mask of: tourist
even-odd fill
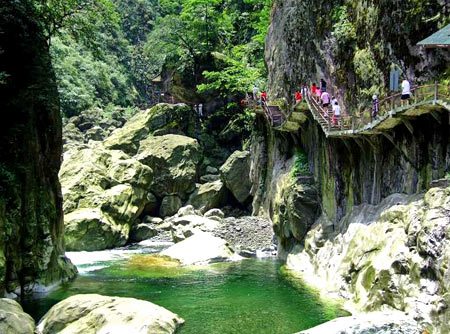
[[[377,117],[379,110],[379,101],[377,95],[373,95],[372,98],[372,110],[371,117],[372,115],[372,120]]]
[[[324,79],[321,79],[320,82],[320,88],[322,92],[326,92],[327,88],[326,90],[326,83]]]
[[[324,91],[321,95],[322,107],[327,108],[330,104],[330,96],[328,92]]]
[[[337,100],[335,96],[332,96],[331,101],[331,105],[333,106],[337,101]]]
[[[410,98],[411,94],[411,89],[409,81],[405,78],[402,82],[401,84],[402,90],[401,98],[402,102],[402,106],[403,105],[403,101],[407,100]]]
[[[311,92],[311,96],[314,97],[316,96],[316,92],[317,88],[316,83],[313,83],[310,90]]]
[[[317,102],[320,102],[320,100],[322,93],[321,89],[317,87],[315,91],[316,95],[315,93],[315,97]]]
[[[297,91],[296,91],[294,95],[295,101],[295,105],[297,105],[301,102],[303,97],[301,92]]]
[[[337,101],[336,101],[334,105],[332,106],[333,114],[333,124],[338,124],[339,122],[341,111],[340,107]]]
[[[301,90],[302,97],[305,97],[306,99],[307,95],[307,87],[306,83],[303,83]]]
[[[256,101],[258,100],[258,96],[259,90],[257,86],[255,85],[254,85],[252,90],[253,94],[253,98],[255,102]]]
[[[267,93],[268,92],[264,91],[261,93],[261,102],[263,103],[267,101]]]

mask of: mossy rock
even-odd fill
[[[5,334],[33,334],[35,329],[35,323],[32,317],[24,312],[23,311],[21,306],[15,301],[10,299],[2,298],[0,301],[0,333]]]
[[[164,135],[166,136],[150,137],[141,141],[139,150],[136,159],[156,171],[150,190],[158,197],[163,197],[170,194],[177,195],[183,199],[195,189],[195,183],[197,176],[197,168],[202,158],[202,154],[200,146],[196,139],[178,135]]]
[[[191,194],[187,203],[193,206],[197,209],[201,209],[205,211],[215,208],[219,208],[223,206],[227,203],[228,192],[223,183],[219,180],[213,182],[202,184],[197,184],[196,190]]]
[[[250,196],[252,184],[250,180],[250,152],[246,151],[235,151],[220,168],[221,177],[224,183],[234,196],[240,203],[245,203]]]
[[[86,208],[88,209],[79,209],[70,213],[65,215],[65,233],[64,238],[67,250],[72,251],[91,251],[107,249],[125,245],[128,239],[129,229],[128,225],[116,225],[113,220],[104,214],[98,209]]]
[[[156,131],[165,131],[165,133],[180,133],[193,136],[195,128],[195,114],[191,107],[183,104],[172,105],[168,104],[158,104],[152,108],[138,113],[125,124],[124,127],[115,130],[104,142],[105,147],[111,149],[119,149],[131,155],[136,154],[140,146],[140,142]]]

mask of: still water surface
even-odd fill
[[[343,315],[337,306],[321,301],[317,294],[304,286],[302,282],[292,277],[284,271],[279,262],[274,259],[248,259],[240,262],[220,263],[198,268],[181,268],[168,265],[155,265],[151,253],[158,251],[158,247],[153,246],[132,250],[120,250],[86,253],[68,253],[80,271],[78,278],[45,295],[26,302],[24,308],[36,319],[40,319],[50,307],[63,299],[76,294],[87,293],[96,293],[105,295],[137,298],[153,302],[178,314],[187,321],[179,333],[186,334],[216,333],[221,334],[291,334]]]

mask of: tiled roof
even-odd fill
[[[416,44],[421,45],[427,47],[444,47],[450,48],[450,24],[449,24],[443,28],[425,39]]]

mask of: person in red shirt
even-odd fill
[[[297,91],[296,91],[294,95],[296,105],[300,103],[302,100],[302,96],[301,92]]]
[[[262,102],[266,102],[267,100],[267,95],[266,91],[263,91],[261,94],[261,100]]]
[[[316,93],[317,87],[315,83],[313,83],[311,87],[311,94],[312,96],[316,96]]]

